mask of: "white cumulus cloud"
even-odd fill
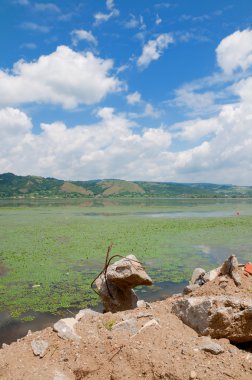
[[[111,176],[121,178],[142,178],[148,171],[152,172],[154,166],[158,167],[156,160],[162,151],[167,149],[171,142],[171,135],[161,127],[157,128],[146,128],[140,133],[136,133],[133,128],[135,124],[123,115],[116,114],[112,108],[101,108],[96,116],[100,119],[96,124],[88,125],[80,125],[69,129],[65,123],[57,122],[50,124],[41,124],[41,132],[38,136],[32,132],[31,121],[24,113],[14,108],[0,110],[0,128],[1,132],[0,149],[0,172],[10,171],[21,174],[34,173],[39,175],[73,179],[107,178]]]
[[[252,30],[248,29],[242,31],[237,31],[223,39],[216,49],[217,59],[219,65],[223,70],[227,74],[231,74],[237,69],[247,70],[252,64]]]
[[[36,61],[28,62],[21,60],[15,63],[11,72],[6,72],[0,69],[0,105],[18,105],[32,102],[57,104],[69,109],[74,108],[82,104],[87,105],[97,103],[109,93],[119,91],[121,84],[117,78],[113,76],[108,75],[113,66],[113,61],[109,59],[105,60],[96,57],[90,52],[83,54],[76,52],[65,46],[59,46],[56,51],[51,54],[42,56]]]
[[[158,60],[164,51],[168,46],[170,44],[174,42],[174,40],[170,33],[163,33],[165,34],[161,34],[154,40],[150,40],[144,45],[142,53],[140,57],[138,58],[137,63],[138,67],[142,68],[143,69],[149,66],[150,63],[154,60]]]
[[[0,110],[0,172],[10,171],[21,174],[33,173],[39,175],[70,179],[114,178],[148,180],[189,182],[205,182],[228,183],[250,185],[252,168],[251,154],[252,150],[252,104],[245,95],[237,105],[224,105],[215,117],[203,120],[197,119],[167,127],[162,126],[150,128],[134,129],[138,126],[124,115],[116,113],[112,108],[102,108],[97,112],[98,122],[90,125],[85,124],[69,128],[64,122],[57,122],[49,124],[41,123],[41,134],[33,133],[31,120],[24,112],[13,108],[5,108]],[[181,139],[189,142],[189,145],[175,145]]]

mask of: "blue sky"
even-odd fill
[[[229,183],[252,186],[252,2],[248,0],[219,1],[179,0],[173,2],[146,0],[88,0],[84,1],[66,0],[37,1],[33,0],[0,0],[0,27],[0,172],[13,172],[20,175],[30,174],[70,179],[118,178],[132,180]]]

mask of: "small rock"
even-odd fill
[[[63,373],[57,370],[54,372],[54,375],[53,380],[70,380],[68,376],[67,376]]]
[[[149,328],[153,326],[157,326],[160,327],[160,326],[159,322],[155,319],[154,318],[152,319],[144,324],[144,325],[139,331],[139,333],[146,329],[147,328]]]
[[[200,286],[199,284],[195,284],[191,285],[187,285],[183,290],[183,294],[189,294],[198,289]]]
[[[212,354],[216,355],[220,354],[224,352],[224,349],[218,344],[210,340],[208,340],[200,345],[199,349],[204,351],[212,353]]]
[[[135,334],[138,332],[138,328],[136,323],[136,319],[132,318],[116,324],[112,327],[112,331],[127,331],[131,333],[131,334]]]
[[[143,300],[138,300],[137,303],[137,307],[141,308],[144,307],[147,309],[150,308],[152,308],[150,304],[147,302]]]
[[[9,345],[5,343],[2,344],[2,349],[4,349],[8,347]]]
[[[31,343],[31,345],[33,352],[35,356],[40,356],[40,358],[43,358],[45,356],[47,349],[49,345],[47,341],[43,340],[33,340]]]
[[[220,274],[220,268],[215,268],[217,269],[214,269],[206,273],[205,274],[203,277],[203,279],[205,282],[212,281]]]
[[[227,283],[223,282],[222,283],[221,282],[219,286],[221,287],[219,288],[225,289],[227,287]]]
[[[204,269],[200,268],[195,268],[192,275],[191,280],[190,284],[191,283],[193,286],[196,282],[196,281],[202,278],[203,278],[204,274],[206,273]]]
[[[58,334],[58,336],[64,339],[69,340],[73,340],[78,341],[81,339],[80,336],[77,335],[74,329],[74,326],[78,323],[76,319],[74,318],[64,318],[66,319],[62,319],[55,323],[53,327],[54,329]]]
[[[195,371],[191,371],[189,378],[191,380],[193,380],[197,378],[197,373]]]
[[[222,265],[220,270],[223,275],[229,275],[234,281],[237,286],[239,286],[241,285],[241,281],[240,276],[238,270],[239,266],[238,261],[235,255],[231,255],[227,260],[226,259]]]
[[[96,317],[97,316],[101,316],[102,314],[91,309],[87,308],[86,309],[80,310],[76,316],[75,317],[76,320],[79,321],[83,318],[87,316],[92,316]]]

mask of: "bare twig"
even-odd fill
[[[113,360],[112,359],[125,347],[125,345],[121,345],[121,346],[108,360],[109,362]]]

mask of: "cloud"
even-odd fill
[[[106,0],[106,5],[109,10],[112,10],[114,7],[114,0]]]
[[[113,67],[113,61],[108,59],[104,60],[96,57],[90,52],[81,54],[76,52],[65,46],[59,46],[56,51],[48,55],[41,56],[37,61],[27,62],[21,60],[15,63],[11,72],[0,71],[0,105],[16,105],[35,102],[40,103],[50,103],[60,105],[67,109],[75,108],[79,105],[84,104],[88,105],[97,103],[103,99],[107,94],[121,90],[121,84],[117,78],[113,76],[109,76],[109,72]]]
[[[118,17],[119,15],[119,11],[117,9],[113,9],[110,13],[106,14],[101,12],[99,12],[94,15],[95,21],[95,25],[97,25],[103,22],[107,22],[110,19],[114,17]]]
[[[218,110],[219,106],[216,105],[216,101],[221,95],[221,93],[217,93],[214,91],[208,91],[200,89],[202,88],[197,89],[197,86],[190,85],[186,85],[182,87],[175,90],[175,98],[171,105],[174,104],[178,107],[185,109],[185,111],[189,111],[190,115],[205,114]]]
[[[164,2],[160,3],[158,3],[154,5],[154,7],[159,9],[164,8],[168,9],[172,7],[176,7],[176,4],[175,4]]]
[[[141,100],[141,95],[138,91],[134,91],[136,92],[130,94],[126,96],[128,104],[133,105],[139,103]]]
[[[158,25],[162,23],[162,19],[160,18],[158,14],[156,16],[155,24]]]
[[[135,15],[131,14],[130,13],[130,18],[126,21],[124,23],[124,27],[128,29],[133,29],[138,27],[139,25],[139,20]]]
[[[115,8],[114,1],[112,0],[107,0],[106,2],[106,6],[110,13],[105,13],[99,12],[94,15],[95,21],[95,25],[97,25],[103,22],[107,22],[110,19],[114,17],[118,17],[120,13],[118,9]]]
[[[145,46],[144,44],[143,50],[141,56],[137,59],[137,64],[139,68],[144,69],[149,66],[150,63],[154,60],[158,60],[168,46],[170,44],[174,42],[173,38],[170,34],[166,33],[162,34],[161,34],[154,40],[149,40]]]
[[[48,33],[50,30],[50,28],[46,26],[41,25],[31,22],[25,22],[23,23],[19,26],[23,29],[39,32],[44,33]]]
[[[24,113],[18,110],[8,108],[0,111],[1,142],[0,157],[0,172],[10,171],[21,174],[34,173],[39,175],[73,179],[108,178],[112,177],[123,178],[140,178],[146,170],[151,174],[158,163],[154,162],[161,152],[169,147],[171,140],[170,134],[161,128],[144,128],[140,134],[134,132],[133,128],[135,124],[123,115],[117,114],[110,108],[103,108],[98,111],[97,116],[100,120],[95,124],[89,125],[79,125],[73,128],[68,128],[63,122],[57,122],[50,124],[41,124],[41,135],[36,135],[32,133],[31,121]],[[8,149],[1,150],[9,142]]]
[[[141,127],[123,114],[118,114],[111,108],[102,108],[97,112],[98,122],[88,125],[78,125],[70,129],[65,123],[59,122],[48,124],[41,123],[42,132],[38,135],[33,133],[31,120],[24,112],[13,108],[5,108],[0,110],[0,172],[12,171],[21,174],[35,173],[39,175],[70,179],[114,178],[165,181],[230,183],[244,185],[251,185],[251,176],[252,164],[250,159],[252,148],[252,131],[251,127],[252,119],[252,81],[250,77],[239,81],[234,89],[240,97],[239,103],[222,105],[216,116],[204,119],[198,118],[168,126],[162,125],[150,128]]]
[[[27,48],[25,49],[30,49],[32,50],[37,48],[37,45],[34,43],[24,43],[22,44],[21,44],[20,48],[22,49]]]
[[[81,104],[94,104],[109,93],[120,90],[122,85],[115,76],[108,75],[113,67],[112,60],[103,60],[90,53],[80,54],[66,47],[59,47],[54,53],[41,57],[36,61],[28,63],[21,61],[17,62],[11,71],[0,71],[0,172],[11,171],[20,174],[33,174],[70,179],[112,178],[186,182],[209,182],[251,185],[252,164],[251,160],[252,142],[252,77],[249,72],[234,73],[219,72],[183,87],[183,91],[176,91],[183,107],[187,106],[196,109],[199,114],[189,120],[166,126],[152,123],[152,128],[147,128],[143,116],[154,117],[156,111],[151,104],[143,101],[139,93],[130,93],[133,103],[139,100],[144,112],[139,115],[117,113],[114,109],[107,107],[101,108],[97,113],[97,122],[90,124],[83,124],[70,127],[65,122],[42,123],[40,134],[34,134],[32,122],[28,115],[14,106],[24,103],[35,102],[60,104],[67,108],[75,107]],[[214,116],[206,116],[204,108],[214,108]],[[236,54],[237,45],[233,43],[232,48]],[[244,60],[248,59],[249,54],[244,54]],[[225,91],[230,97],[224,98]],[[222,103],[215,107],[220,99]]]
[[[95,37],[94,36],[91,31],[81,30],[74,30],[71,32],[72,42],[74,46],[77,46],[80,40],[85,40],[95,45],[97,45],[97,41]]]
[[[237,31],[223,39],[216,49],[217,61],[222,70],[227,74],[232,74],[235,70],[240,69],[244,71],[248,69],[252,64],[252,30],[248,29],[241,31]]]
[[[178,138],[182,140],[191,141],[196,141],[196,142],[202,138],[206,138],[210,134],[214,134],[218,132],[220,128],[220,125],[217,118],[203,119],[198,118],[200,119],[195,119],[175,124],[172,126],[172,130],[174,133],[174,137]]]
[[[61,12],[59,7],[56,4],[52,3],[36,3],[34,5],[34,9],[37,11],[45,12],[44,11],[59,13]]]

